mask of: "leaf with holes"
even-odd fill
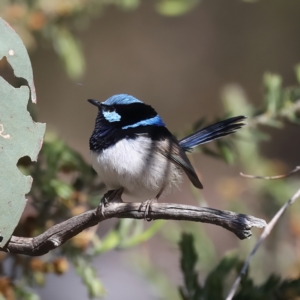
[[[27,81],[28,86],[24,85],[19,88],[15,88],[0,76],[0,247],[2,247],[7,243],[19,221],[26,204],[26,200],[25,195],[30,191],[32,180],[31,176],[24,176],[19,170],[17,166],[18,161],[21,157],[28,156],[35,161],[41,147],[45,130],[45,124],[34,123],[27,109],[28,102],[31,97],[32,102],[36,103],[36,97],[31,64],[26,48],[18,35],[4,20],[0,18],[0,59],[6,57],[7,61],[13,69],[14,75]]]

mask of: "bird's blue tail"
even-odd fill
[[[247,118],[244,116],[236,116],[238,117],[233,117],[216,123],[212,125],[206,127],[186,137],[179,141],[180,146],[186,151],[188,151],[197,146],[211,141],[230,134],[241,128],[246,124],[242,122]]]

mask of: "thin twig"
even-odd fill
[[[290,176],[294,174],[299,171],[300,171],[300,166],[298,166],[286,174],[273,176],[261,176],[253,175],[243,174],[241,171],[240,175],[243,177],[253,179],[260,179],[273,180],[285,178]]]
[[[78,234],[83,230],[95,225],[110,218],[123,218],[144,219],[145,210],[145,206],[141,203],[110,202],[105,208],[105,217],[102,215],[101,210],[97,208],[73,217],[59,224],[53,226],[43,233],[33,238],[29,238],[12,236],[8,243],[0,251],[36,256],[42,255],[58,247],[70,239]],[[232,232],[241,239],[249,238],[251,235],[251,227],[263,228],[266,224],[265,220],[242,214],[209,208],[167,203],[153,203],[147,216],[151,219],[185,220],[189,221],[209,223],[221,226]]]
[[[258,249],[261,244],[266,238],[270,233],[277,222],[282,215],[288,207],[289,206],[293,204],[298,197],[300,197],[300,188],[281,208],[275,215],[265,228],[259,239],[251,252],[243,266],[243,267],[233,285],[226,299],[227,300],[231,300],[236,292],[241,280],[242,276],[245,274],[248,267],[254,255]]]

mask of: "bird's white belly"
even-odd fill
[[[93,167],[108,189],[115,189],[124,188],[124,194],[141,201],[155,198],[163,189],[165,193],[180,182],[182,173],[181,169],[169,161],[165,156],[154,150],[156,146],[152,140],[146,137],[141,136],[135,139],[124,139],[100,153],[91,152],[92,162]]]

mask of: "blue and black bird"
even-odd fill
[[[161,118],[153,108],[132,96],[125,94],[119,94],[108,98],[105,102],[89,99],[90,103],[98,107],[98,113],[94,130],[90,139],[90,147],[93,167],[107,188],[120,196],[124,193],[134,199],[145,200],[146,205],[145,216],[148,212],[151,203],[180,183],[184,172],[195,187],[202,189],[203,187],[197,175],[186,154],[190,150],[197,146],[227,135],[233,133],[244,125],[245,116],[233,117],[206,127],[178,141],[170,132]],[[105,206],[102,202],[102,212],[104,216]]]

